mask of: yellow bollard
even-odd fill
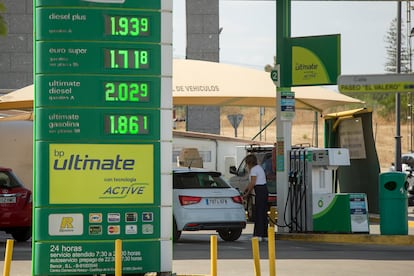
[[[116,239],[115,242],[115,276],[122,276],[122,240],[118,239]]]
[[[273,226],[269,226],[268,229],[268,246],[269,266],[269,276],[276,276],[276,268],[275,263],[276,259],[275,254],[275,231]]]
[[[253,237],[252,240],[252,245],[254,261],[254,266],[255,276],[259,276],[261,275],[260,264],[260,257],[259,246],[259,242],[257,237]]]
[[[14,240],[10,239],[8,239],[6,245],[5,259],[4,263],[3,276],[9,276],[10,274],[10,269],[12,257],[13,250]]]
[[[276,206],[271,206],[269,212],[268,211],[269,215],[269,225],[271,226],[275,226],[277,219],[277,210]]]
[[[217,276],[217,236],[215,235],[211,235],[210,240],[210,246],[211,264],[211,276]]]

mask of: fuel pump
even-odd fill
[[[308,218],[308,211],[310,207],[309,202],[307,196],[307,191],[309,187],[308,183],[306,179],[310,171],[309,164],[305,163],[306,149],[308,148],[295,148],[290,151],[290,168],[289,179],[288,199],[290,211],[290,221],[291,223],[290,228],[291,232],[304,232],[308,231],[308,227],[309,223]]]
[[[345,148],[319,148],[307,147],[305,148],[293,148],[290,152],[290,162],[289,185],[287,207],[290,208],[290,232],[352,232],[351,220],[350,214],[356,210],[351,210],[354,202],[358,202],[358,209],[362,206],[365,210],[358,210],[357,212],[367,213],[366,198],[365,194],[336,194],[334,178],[336,170],[339,166],[350,166],[349,150]]]
[[[290,221],[291,223],[290,228],[292,232],[301,232],[306,231],[307,223],[306,219],[308,214],[306,214],[308,209],[306,195],[307,186],[305,184],[305,178],[307,174],[307,170],[305,160],[305,152],[306,152],[304,148],[299,148],[290,151],[290,165],[288,197],[289,206],[291,211],[290,214],[291,214]]]

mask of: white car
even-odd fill
[[[202,169],[192,168],[179,168],[173,170],[173,240],[176,241],[180,238],[182,230],[183,231],[216,230],[221,238],[226,241],[236,241],[241,235],[243,230],[246,226],[246,218],[243,204],[243,200],[238,191],[230,186],[221,176],[221,172],[210,171]]]

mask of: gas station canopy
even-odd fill
[[[270,77],[270,73],[263,71],[227,64],[194,60],[174,60],[173,67],[173,105],[208,105],[231,106],[243,106],[276,107],[276,88]],[[296,109],[307,109],[319,111],[321,112],[330,107],[353,103],[362,103],[360,100],[346,96],[329,89],[318,86],[309,86],[305,87],[295,87],[291,90],[295,92],[296,105]]]

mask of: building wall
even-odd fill
[[[219,0],[187,0],[186,3],[187,40],[186,57],[188,59],[202,60],[215,62],[219,62]],[[197,132],[220,134],[220,107],[210,106],[188,106],[186,120],[187,126],[187,130]]]
[[[219,62],[219,0],[187,0],[186,5],[187,36],[187,44],[186,53],[187,59],[193,59]]]
[[[4,4],[6,8],[6,12],[3,16],[8,25],[8,33],[6,37],[0,36],[0,90],[3,91],[18,89],[33,83],[33,0],[1,0]]]

